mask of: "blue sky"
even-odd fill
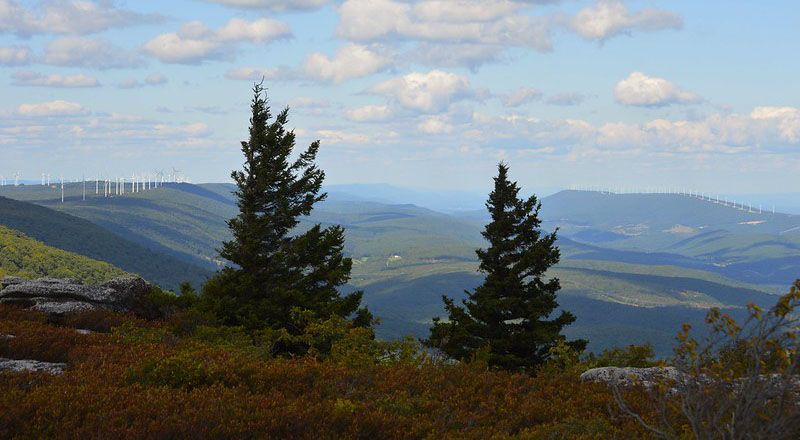
[[[289,105],[300,148],[317,138],[323,141],[318,163],[326,170],[328,183],[388,183],[405,186],[486,191],[498,161],[507,161],[520,185],[535,190],[581,185],[613,187],[685,187],[720,193],[795,191],[796,170],[800,168],[800,59],[796,56],[800,34],[794,2],[669,1],[575,0],[296,0],[44,1],[0,0],[0,175],[37,180],[42,172],[73,178],[84,175],[114,177],[176,168],[195,182],[226,181],[231,170],[241,166],[239,141],[246,139],[252,83],[263,76],[274,111]]]

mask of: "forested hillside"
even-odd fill
[[[637,203],[656,206],[663,202],[656,193],[628,198],[584,192],[567,192],[544,198],[542,211],[548,228],[560,227],[558,244],[563,258],[550,272],[561,279],[560,303],[579,317],[566,331],[571,338],[589,338],[591,351],[629,343],[653,342],[659,355],[669,355],[676,329],[684,322],[701,323],[706,308],[717,305],[737,315],[750,300],[760,304],[772,302],[769,293],[778,293],[784,287],[776,281],[793,275],[800,252],[793,254],[790,246],[775,257],[768,247],[752,246],[748,259],[732,249],[731,242],[757,244],[761,241],[794,240],[790,234],[780,237],[749,234],[746,229],[760,225],[740,225],[725,215],[753,215],[678,195],[669,200],[674,209],[661,211],[659,215],[642,213],[634,208]],[[353,259],[352,279],[344,291],[365,290],[364,301],[381,321],[376,333],[381,338],[397,338],[410,334],[426,336],[432,317],[442,315],[441,294],[458,298],[482,281],[474,250],[485,245],[480,233],[483,223],[479,215],[454,216],[407,204],[388,204],[359,200],[348,200],[340,193],[317,205],[309,218],[302,219],[300,230],[316,222],[343,225],[346,235],[345,250]],[[237,213],[231,184],[170,184],[156,190],[105,198],[92,195],[82,202],[79,184],[68,185],[66,204],[54,198],[55,191],[45,187],[2,187],[0,194],[34,201],[103,226],[152,252],[169,252],[183,264],[215,266],[216,250],[230,235],[225,221]],[[678,235],[658,229],[677,222],[685,204],[690,214],[683,222],[695,225],[696,233]],[[745,230],[721,231],[709,236],[691,221],[714,220],[706,226],[736,224]],[[627,236],[615,231],[616,226],[650,221],[647,233]],[[619,216],[603,207],[618,200]],[[783,223],[794,221],[794,216],[778,216]],[[790,264],[773,264],[776,258],[785,259]],[[633,246],[646,240],[652,248]],[[596,211],[583,213],[581,203]],[[657,248],[660,238],[667,237],[669,241]],[[719,237],[726,238],[711,242],[706,240]]]
[[[107,263],[98,261],[73,253],[51,247],[31,238],[20,232],[0,226],[0,278],[7,275],[31,279],[41,277],[66,278],[78,279],[85,283],[92,284],[98,284],[113,278],[129,274]]]
[[[108,231],[89,221],[37,205],[0,197],[0,225],[20,231],[33,238],[53,247],[112,264],[128,272],[138,274],[147,280],[166,288],[176,288],[182,281],[190,281],[196,284],[200,284],[211,271],[154,250],[142,246]]]

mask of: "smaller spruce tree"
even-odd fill
[[[492,191],[486,204],[491,216],[491,222],[487,224],[482,234],[489,243],[489,248],[476,250],[480,263],[479,270],[487,275],[484,282],[472,292],[466,291],[467,297],[460,306],[446,296],[442,296],[449,318],[448,322],[436,317],[425,345],[439,349],[452,358],[465,360],[485,350],[487,364],[491,367],[513,370],[530,370],[548,360],[551,348],[564,339],[561,334],[562,328],[576,320],[570,312],[563,311],[553,319],[547,319],[557,307],[556,294],[560,287],[558,278],[544,279],[545,271],[559,261],[560,253],[555,245],[556,233],[544,234],[539,230],[541,222],[538,216],[541,205],[534,196],[524,200],[518,197],[520,189],[516,183],[508,180],[508,167],[500,162]],[[566,343],[577,350],[584,350],[587,341],[577,340]]]
[[[363,292],[359,291],[340,296],[337,288],[349,281],[352,260],[343,256],[344,242],[344,229],[337,225],[323,228],[317,223],[300,234],[297,230],[301,217],[309,215],[315,203],[325,199],[326,193],[320,193],[325,173],[315,165],[315,160],[320,144],[317,140],[291,161],[295,145],[295,133],[285,127],[288,121],[288,108],[279,113],[273,122],[263,87],[257,83],[253,90],[252,111],[249,141],[240,143],[245,160],[243,170],[232,171],[240,214],[228,222],[233,238],[223,244],[220,255],[234,264],[221,270],[204,285],[200,308],[213,314],[225,325],[242,326],[251,330],[284,330],[293,336],[302,335],[309,319],[325,320],[332,317],[349,318],[357,326],[370,326],[373,318],[365,308],[359,308]],[[283,347],[282,351],[301,352],[303,347]],[[304,320],[296,320],[297,311],[303,312]]]

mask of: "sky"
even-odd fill
[[[317,163],[326,171],[326,183],[385,183],[408,187],[486,191],[500,160],[511,166],[510,176],[526,189],[565,188],[576,185],[630,190],[657,187],[682,188],[719,193],[795,193],[800,162],[800,29],[795,1],[639,0],[141,0],[0,0],[0,174],[37,181],[42,173],[74,179],[83,176],[117,177],[174,170],[194,182],[223,182],[243,163],[239,143],[247,138],[253,84],[263,78],[273,114],[287,106],[300,150],[318,138],[322,144]]]

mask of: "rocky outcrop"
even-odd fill
[[[615,387],[628,387],[640,385],[649,388],[666,379],[677,380],[682,377],[681,373],[674,367],[658,367],[644,368],[622,367],[602,367],[588,370],[582,373],[580,377],[582,381],[603,382]]]
[[[15,360],[0,358],[0,372],[4,371],[19,372],[42,372],[50,374],[61,374],[66,368],[66,363],[55,363],[32,360]]]
[[[78,311],[97,310],[108,310],[118,312],[126,312],[134,310],[151,288],[143,279],[134,277],[118,278],[99,285],[85,285],[78,280],[65,279],[42,278],[35,280],[26,280],[14,277],[4,277],[0,283],[0,304],[9,304],[53,314],[61,314]]]
[[[666,391],[670,394],[677,392],[679,387],[704,387],[709,385],[720,386],[727,390],[736,391],[759,389],[767,396],[773,395],[778,396],[785,391],[789,392],[796,404],[800,405],[800,375],[783,376],[779,374],[768,374],[756,376],[739,378],[732,381],[716,381],[704,376],[698,378],[681,372],[674,367],[659,367],[643,368],[621,367],[602,367],[588,370],[580,375],[582,381],[600,382],[605,383],[613,387],[626,388],[637,386],[641,386],[647,389],[651,389],[661,383],[671,387]]]

